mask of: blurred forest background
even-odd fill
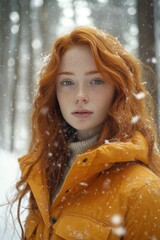
[[[26,153],[31,134],[30,117],[31,119],[31,108],[35,92],[37,88],[38,74],[46,59],[53,42],[56,37],[69,31],[79,25],[87,25],[99,27],[119,38],[120,42],[124,44],[128,51],[132,53],[152,68],[160,79],[160,0],[26,0],[0,0],[0,148],[10,151],[22,152]],[[160,124],[160,83],[148,77],[148,85],[154,98],[157,110],[156,112],[157,124]]]

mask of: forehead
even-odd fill
[[[67,50],[63,55],[60,62],[60,71],[63,68],[67,69],[67,70],[73,67],[74,66],[81,67],[86,68],[84,67],[89,67],[97,69],[94,58],[90,49],[89,46],[77,45],[78,46],[74,46]]]

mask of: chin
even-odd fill
[[[96,125],[94,125],[90,126],[92,125],[88,123],[87,125],[87,123],[85,124],[82,122],[78,124],[72,124],[70,123],[71,126],[78,131],[89,131],[94,129],[98,126]]]

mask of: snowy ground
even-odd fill
[[[20,176],[20,172],[17,159],[19,157],[18,154],[14,153],[15,154],[0,149],[0,194],[1,192],[0,198],[0,239],[3,240],[18,240],[19,238],[17,234],[15,233],[14,235],[15,230],[15,226],[13,224],[11,220],[11,216],[8,216],[8,212],[7,209],[10,209],[5,206],[1,206],[2,204],[6,203],[7,199],[7,197],[10,198],[14,193],[15,192],[14,187],[16,180]],[[14,217],[16,217],[14,213]]]

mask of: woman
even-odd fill
[[[53,47],[49,60],[41,73],[38,92],[35,101],[32,123],[33,129],[32,141],[28,154],[19,160],[22,173],[21,179],[17,184],[19,205],[18,206],[18,218],[20,222],[20,212],[21,202],[27,193],[29,197],[29,212],[22,233],[22,239],[48,240],[69,239],[103,239],[112,240],[123,239],[127,240],[132,239],[136,240],[143,239],[160,239],[160,181],[158,176],[160,172],[159,163],[160,157],[157,147],[156,132],[151,113],[148,106],[152,99],[141,81],[142,77],[139,61],[129,54],[115,38],[95,28],[87,27],[78,27],[68,34],[57,39]]]

